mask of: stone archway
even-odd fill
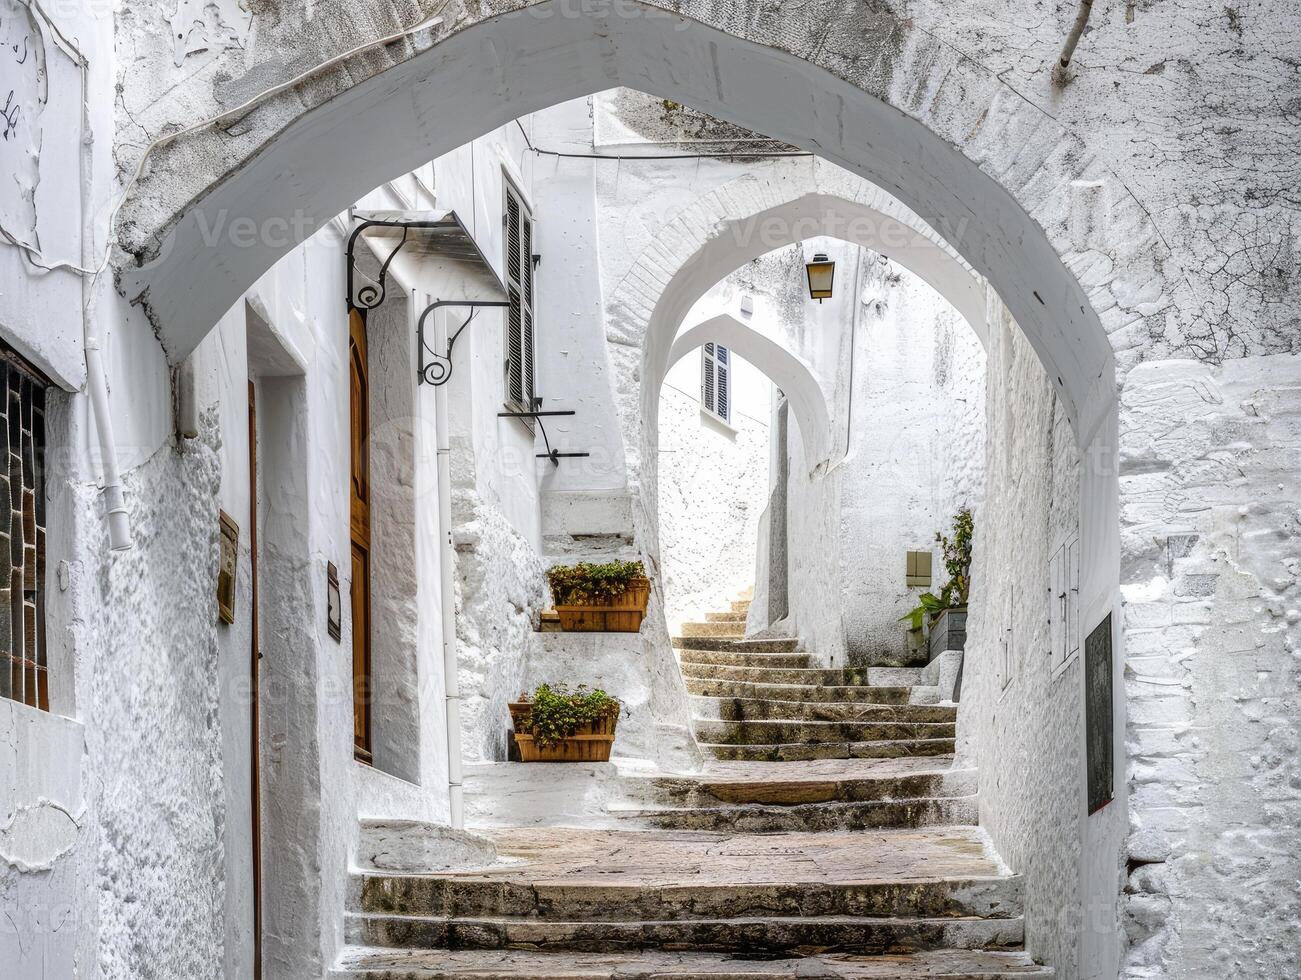
[[[203,129],[163,148],[123,212],[123,244],[141,266],[125,272],[124,287],[146,310],[173,361],[188,352],[247,285],[274,261],[366,190],[525,112],[619,84],[671,98],[810,150],[877,183],[946,232],[955,247],[1002,295],[1047,367],[1083,444],[1096,431],[1114,403],[1114,358],[1107,334],[1161,314],[1150,298],[1167,255],[1141,204],[1071,134],[985,69],[889,12],[862,4],[833,13],[834,31],[821,10],[773,11],[755,0],[739,5],[697,0],[676,8],[635,0],[579,13],[554,0],[539,0],[507,13],[491,6],[433,26],[381,50],[344,59],[325,74],[279,92],[224,131]],[[275,29],[291,49],[332,52],[327,35],[286,17]],[[384,23],[392,14],[360,7],[348,15],[358,21]]]
[[[1081,447],[1101,446],[1097,471],[1084,475],[1104,490],[1089,517],[1099,542],[1089,560],[1100,570],[1084,579],[1091,604],[1110,607],[1116,598],[1114,472],[1103,473],[1115,448],[1116,361],[1141,357],[1142,336],[1164,333],[1169,256],[1143,207],[1078,139],[994,74],[899,16],[862,2],[823,9],[778,9],[758,1],[687,0],[671,10],[663,0],[629,0],[576,13],[560,0],[539,0],[508,12],[491,3],[385,47],[346,58],[325,74],[285,88],[222,130],[203,130],[176,140],[159,152],[123,211],[122,244],[137,265],[121,270],[122,289],[145,312],[172,362],[188,353],[246,288],[284,254],[371,188],[516,117],[566,99],[622,84],[670,99],[809,150],[875,183],[922,216],[1002,298],[1046,369]],[[690,228],[663,235],[644,262],[645,280],[627,283],[627,324],[645,330],[665,289],[681,274]],[[337,22],[310,31],[290,12],[270,31],[290,54],[289,63],[314,62],[337,53]],[[668,356],[673,334],[656,328],[622,342],[629,372]],[[342,16],[363,36],[381,35],[391,26],[392,7],[361,3]],[[189,118],[212,94],[190,90],[176,95]],[[720,196],[723,217],[742,211]]]
[[[762,371],[788,398],[800,429],[808,457],[806,461],[810,468],[825,461],[830,450],[830,421],[825,397],[811,369],[799,358],[780,345],[728,314],[719,314],[691,327],[677,337],[668,358],[670,366],[709,341],[721,343]]]

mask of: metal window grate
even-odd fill
[[[44,605],[46,537],[45,488],[45,401],[47,382],[6,349],[0,349],[0,373],[3,377],[3,396],[0,400],[0,458],[5,462],[0,468],[0,695],[43,710],[49,710],[49,686]],[[7,505],[8,521],[2,518]]]

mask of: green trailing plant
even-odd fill
[[[941,546],[945,567],[949,577],[938,596],[931,592],[921,593],[916,607],[900,618],[900,622],[908,622],[913,630],[921,629],[926,622],[934,620],[944,609],[964,607],[968,604],[974,528],[974,514],[970,508],[962,507],[954,517],[952,538],[937,531],[936,540]]]
[[[944,561],[949,580],[940,593],[946,607],[958,607],[968,605],[974,526],[974,514],[970,508],[962,507],[955,516],[953,523],[953,537],[937,533],[936,540],[941,544]]]
[[[574,735],[580,728],[608,718],[618,718],[622,708],[622,702],[599,689],[589,690],[583,685],[572,691],[567,686],[542,684],[532,692],[521,695],[521,701],[530,704],[529,716],[522,723],[523,731],[532,735],[537,744],[544,747],[555,744]]]
[[[588,605],[601,603],[618,598],[627,592],[634,580],[645,577],[645,570],[641,561],[615,561],[601,564],[583,563],[571,566],[554,566],[548,571],[547,576],[554,603],[561,606]]]

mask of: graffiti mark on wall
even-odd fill
[[[41,28],[25,5],[15,0],[0,0],[0,112],[0,222],[7,230],[29,241],[35,237],[36,219],[35,194],[38,185],[42,132],[41,121],[49,96],[45,38]]]

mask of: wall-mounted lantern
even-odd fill
[[[835,262],[829,259],[825,253],[817,253],[812,260],[806,264],[810,299],[816,299],[820,303],[824,300],[832,297],[835,267]]]

